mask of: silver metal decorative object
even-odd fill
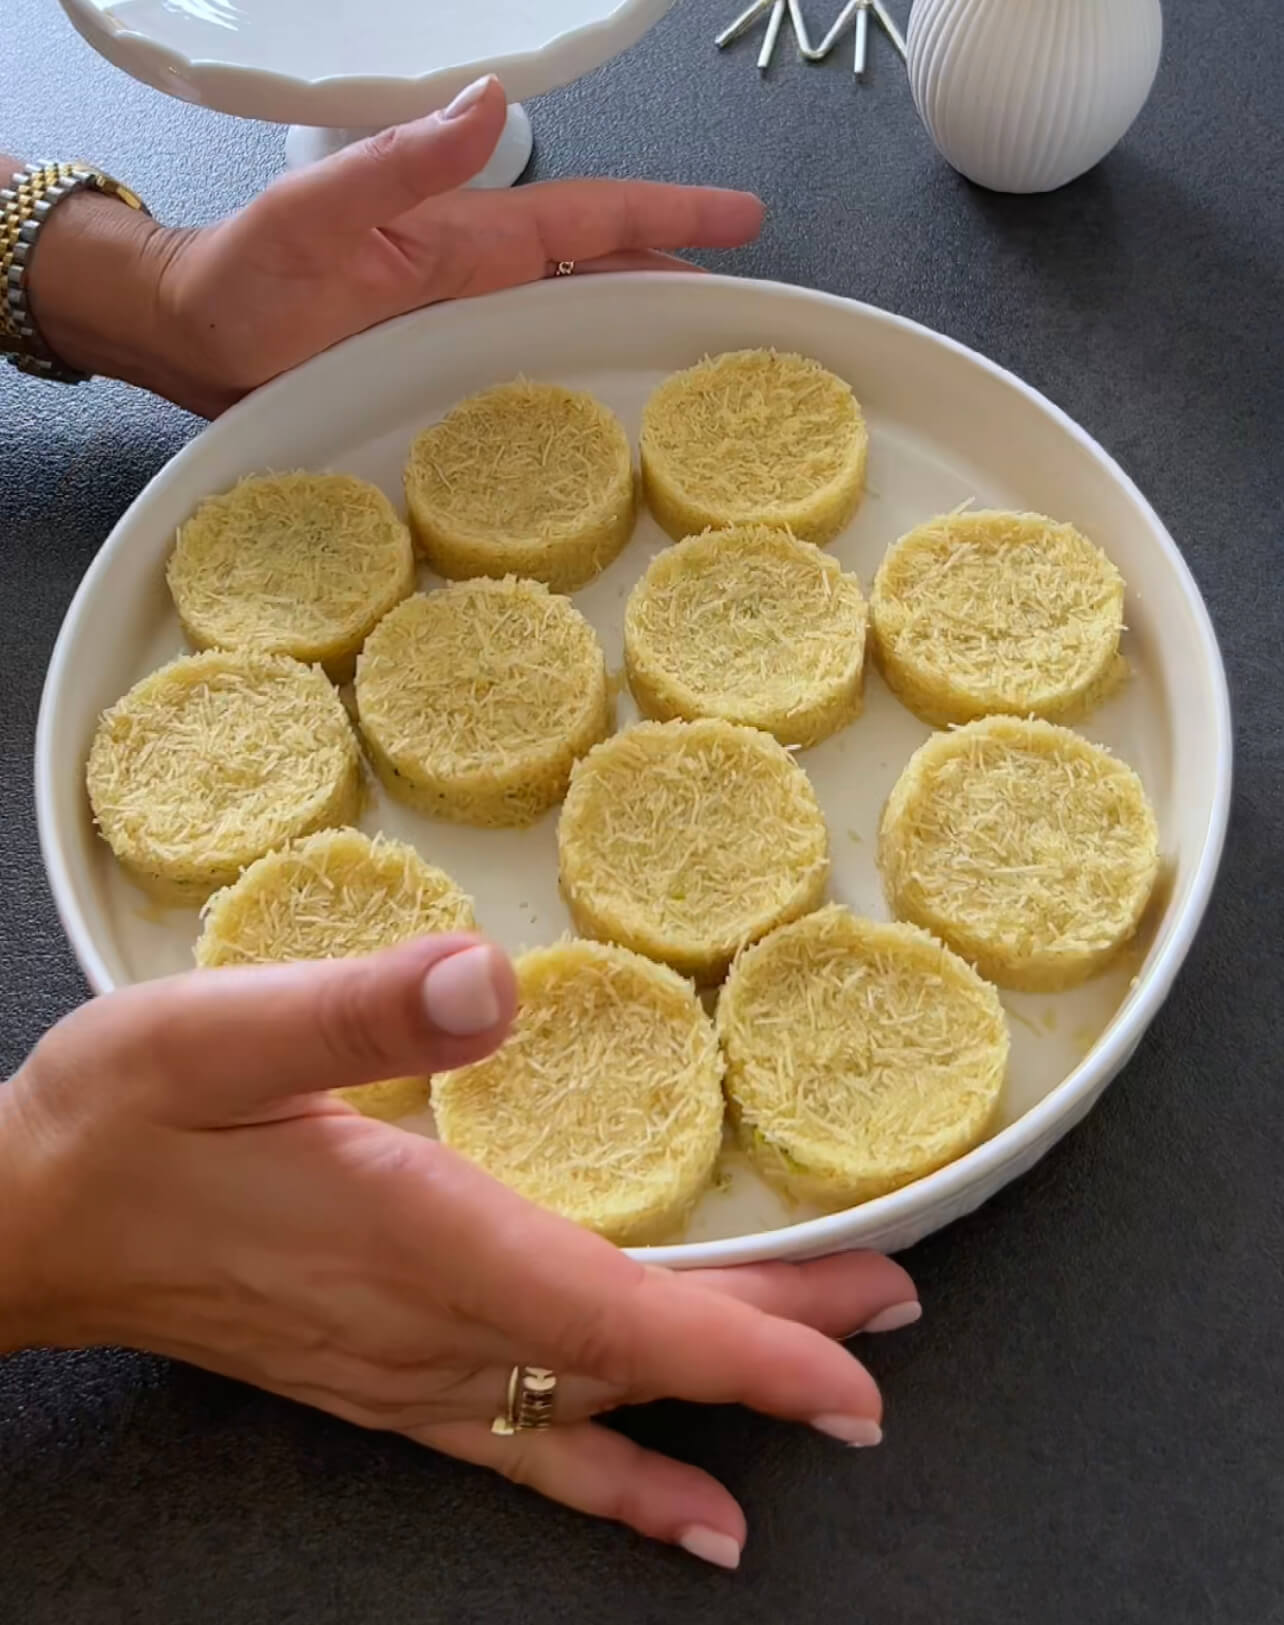
[[[767,15],[767,27],[757,60],[758,71],[766,72],[773,59],[786,11],[799,55],[805,62],[816,63],[826,60],[849,29],[854,29],[853,72],[858,79],[865,74],[868,59],[869,15],[872,9],[875,19],[903,61],[907,58],[905,37],[882,0],[847,0],[834,22],[818,44],[813,46],[799,0],[752,0],[751,4],[715,37],[716,47],[723,49],[749,32],[763,16]]]

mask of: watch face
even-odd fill
[[[144,213],[149,212],[140,197],[128,187],[111,177],[100,175],[95,183],[100,191],[118,199],[134,210]]]

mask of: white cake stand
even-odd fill
[[[472,81],[488,72],[498,74],[514,99],[546,93],[586,74],[634,44],[669,8],[674,0],[60,0],[74,27],[101,55],[134,78],[177,98],[228,114],[289,125],[286,159],[293,168],[371,133],[439,109]],[[516,182],[529,160],[532,143],[529,117],[515,102],[494,157],[472,184],[499,188]]]

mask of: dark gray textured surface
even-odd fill
[[[879,40],[871,86],[858,92],[839,64],[757,79],[748,50],[717,57],[708,40],[733,6],[686,0],[631,57],[534,110],[542,175],[590,171],[754,185],[773,211],[761,242],[730,267],[869,298],[975,345],[1046,391],[1124,461],[1184,546],[1223,638],[1237,712],[1238,784],[1226,864],[1206,928],[1172,1000],[1131,1066],[1090,1119],[1020,1185],[911,1256],[927,1310],[923,1325],[866,1351],[888,1395],[887,1444],[863,1455],[742,1413],[660,1408],[628,1419],[631,1431],[719,1473],[747,1506],[751,1542],[736,1578],[548,1507],[474,1472],[189,1370],[119,1354],[19,1357],[0,1367],[0,1618],[15,1625],[507,1621],[866,1621],[898,1625],[1106,1625],[1261,1625],[1284,1618],[1284,1435],[1279,1370],[1284,1338],[1281,1057],[1284,787],[1280,711],[1284,298],[1284,53],[1271,0],[1169,4],[1165,60],[1153,102],[1123,146],[1093,176],[1047,199],[996,199],[966,187],[930,152],[893,59]],[[5,978],[0,1063],[8,1069],[82,990],[44,890],[28,789],[32,735],[44,663],[78,577],[123,506],[194,428],[181,414],[109,385],[64,392],[0,377],[0,806],[0,960]],[[50,0],[4,0],[0,147],[40,156],[82,152],[126,175],[167,219],[204,219],[247,198],[278,160],[279,135],[182,108],[119,77],[73,39]]]

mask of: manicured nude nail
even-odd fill
[[[856,1447],[874,1446],[881,1442],[882,1431],[878,1423],[869,1418],[843,1415],[823,1415],[813,1419],[813,1427],[845,1444]]]
[[[459,1037],[471,1037],[490,1030],[498,1023],[501,1011],[495,984],[494,965],[495,950],[485,944],[463,950],[436,963],[428,972],[423,983],[423,1000],[429,1020],[440,1032]]]
[[[923,1314],[920,1302],[911,1300],[891,1306],[877,1314],[860,1329],[866,1333],[882,1333],[900,1330],[918,1322]]]
[[[678,1544],[691,1555],[716,1566],[730,1570],[738,1568],[741,1557],[741,1547],[734,1537],[706,1526],[694,1525],[682,1532],[678,1539]]]
[[[462,117],[476,105],[485,95],[494,81],[493,74],[478,79],[461,91],[439,115],[444,120],[453,120]]]

